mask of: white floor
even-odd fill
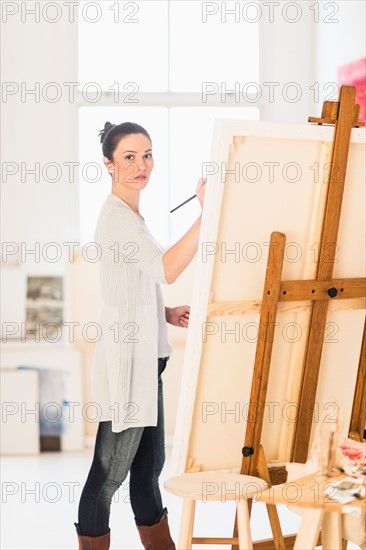
[[[37,456],[14,456],[2,457],[1,487],[2,491],[1,508],[1,550],[72,550],[78,548],[75,529],[73,524],[77,519],[77,510],[79,498],[92,460],[92,449],[79,453],[42,453]],[[142,548],[134,523],[132,511],[128,499],[128,480],[126,480],[112,501],[110,524],[111,530],[111,550],[133,550]],[[194,535],[199,536],[231,536],[235,511],[233,502],[224,503],[197,503],[197,508]],[[251,523],[253,540],[270,538],[271,534],[265,507],[262,503],[254,503]],[[178,537],[182,500],[162,490],[164,505],[168,507],[170,528],[174,539]],[[298,516],[283,507],[278,507],[284,534],[296,532],[299,521]],[[169,448],[167,447],[167,458],[161,481],[169,475]],[[230,546],[222,545],[211,548],[206,545],[195,545],[195,549],[228,549]],[[348,548],[358,548],[350,544]]]

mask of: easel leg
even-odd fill
[[[253,373],[250,401],[254,405],[248,419],[243,447],[249,452],[243,453],[241,469],[241,474],[256,476],[258,471],[259,456],[262,451],[262,466],[259,475],[270,484],[269,472],[266,466],[263,451],[260,444],[262,427],[264,418],[264,408],[269,374],[279,298],[286,240],[286,236],[279,232],[272,232],[270,242],[270,247],[268,255],[265,281],[262,300],[259,330]],[[284,550],[285,546],[275,506],[269,506],[268,511],[277,550]],[[233,531],[236,536],[236,524]],[[234,544],[231,550],[237,550]]]
[[[364,431],[366,422],[366,399],[365,395],[366,391],[366,320],[365,322],[363,336],[361,347],[358,372],[356,381],[354,398],[349,430],[349,437],[357,441],[362,441]]]
[[[355,88],[351,86],[342,86],[339,95],[339,108],[335,128],[329,174],[329,184],[320,243],[317,276],[317,281],[330,281],[332,277],[334,262],[329,260],[328,256],[329,252],[328,247],[337,242],[342,203],[353,120],[355,101]],[[327,300],[315,300],[312,304],[310,323],[307,340],[301,387],[298,403],[298,412],[295,427],[291,461],[305,463],[307,458],[312,423],[308,413],[314,409],[320,366],[328,308]]]
[[[272,532],[275,548],[278,550],[286,550],[285,542],[283,538],[281,526],[280,524],[277,510],[276,505],[266,505]],[[269,487],[271,486],[270,476],[262,444],[259,449],[258,464],[258,471],[259,477],[263,479],[267,482]]]

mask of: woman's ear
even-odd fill
[[[110,174],[113,174],[114,170],[114,162],[109,159],[107,159],[109,158],[104,156],[103,159],[104,164],[106,167],[106,168]]]

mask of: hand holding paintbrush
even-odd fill
[[[196,194],[192,196],[176,207],[171,210],[170,213],[171,213],[178,209],[182,206],[189,202],[196,197],[197,197],[200,203],[201,207],[203,206],[203,203],[205,191],[205,185],[207,181],[205,178],[201,178],[198,180],[198,184],[196,190]]]

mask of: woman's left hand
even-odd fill
[[[172,308],[166,308],[166,318],[167,322],[175,326],[187,328],[188,326],[189,320],[190,306],[186,305],[179,306]]]

